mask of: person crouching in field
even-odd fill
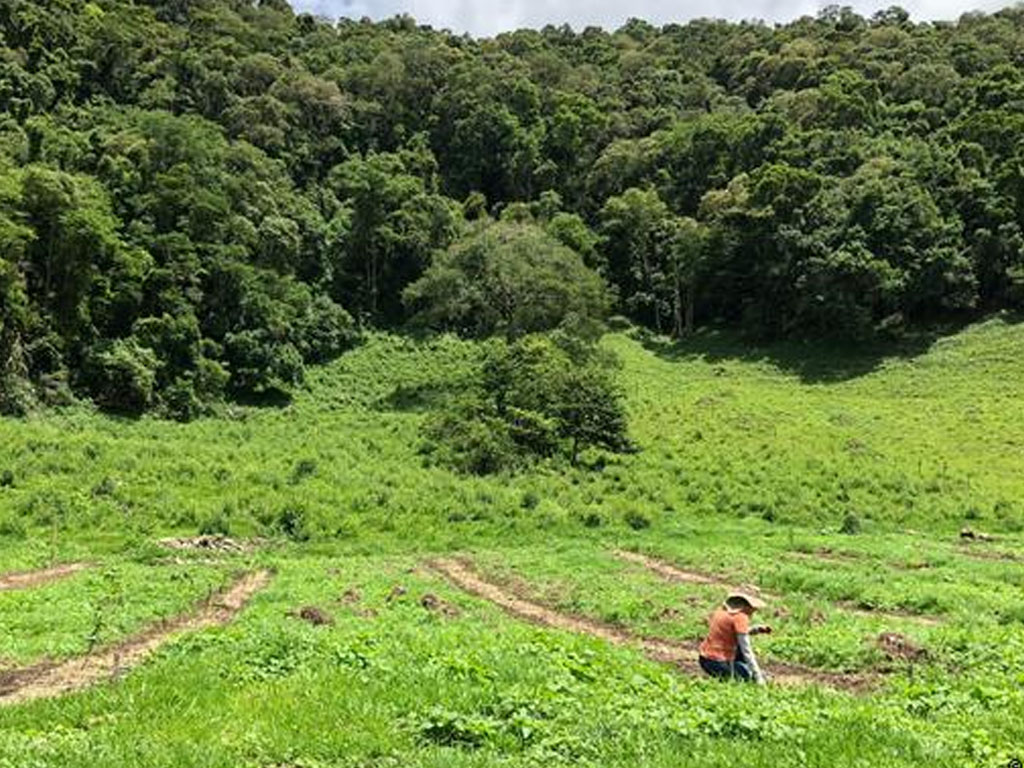
[[[733,592],[728,595],[724,604],[710,616],[708,635],[699,648],[699,664],[708,675],[721,679],[736,679],[765,685],[766,679],[758,664],[750,642],[750,635],[771,633],[771,627],[751,627],[749,618],[766,604],[758,598],[743,592]]]

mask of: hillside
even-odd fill
[[[23,421],[0,421],[0,469],[8,480],[0,491],[4,526],[15,534],[41,527],[145,535],[155,530],[216,531],[235,534],[274,534],[289,520],[308,536],[357,541],[383,536],[421,546],[509,532],[529,538],[546,535],[537,529],[578,532],[585,521],[621,532],[632,515],[662,526],[679,519],[743,518],[836,530],[849,515],[868,528],[911,527],[951,532],[966,524],[1007,532],[1020,531],[1024,414],[1020,406],[1024,336],[1018,323],[996,318],[916,349],[877,347],[875,355],[793,343],[753,347],[710,332],[679,345],[612,334],[603,343],[619,354],[636,455],[587,457],[580,469],[553,460],[519,476],[472,477],[427,464],[418,452],[420,424],[459,373],[478,364],[481,346],[447,336],[423,343],[382,334],[311,374],[307,386],[288,406],[232,406],[223,416],[181,425],[148,417],[136,420],[105,416],[81,407]]]
[[[727,327],[758,339],[839,339],[865,342],[1021,307],[1024,300],[1024,199],[1019,141],[1024,90],[1021,9],[965,15],[956,23],[916,23],[895,6],[867,18],[836,5],[780,26],[703,20],[657,28],[635,19],[616,31],[545,27],[476,41],[399,17],[377,23],[327,20],[293,12],[284,0],[9,0],[0,13],[0,412],[17,414],[84,398],[121,414],[151,411],[187,422],[225,401],[277,395],[300,387],[306,370],[357,344],[360,332],[420,325],[475,336],[551,328],[572,315],[601,316],[611,309],[656,332],[682,336],[702,327]],[[507,305],[481,291],[483,275],[513,275],[544,288]]]
[[[483,345],[446,336],[423,342],[380,334],[312,374],[290,404],[233,407],[220,417],[179,424],[154,417],[116,418],[81,406],[0,425],[0,766],[286,766],[641,765],[880,766],[1008,764],[1024,738],[1020,630],[1024,615],[1019,463],[1024,434],[1019,385],[1024,333],[1010,318],[994,318],[945,338],[858,355],[795,343],[752,348],[727,335],[703,334],[679,346],[638,331],[608,336],[603,343],[620,354],[636,454],[585,454],[580,468],[554,458],[516,476],[467,477],[420,463],[419,428],[455,376],[476,363]],[[694,651],[708,611],[736,584],[761,591],[774,632],[756,643],[772,684],[765,690],[701,680]],[[964,523],[993,539],[960,539]],[[200,531],[234,538],[194,539]]]

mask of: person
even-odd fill
[[[756,611],[765,607],[764,601],[745,592],[736,591],[729,594],[724,604],[710,616],[708,635],[699,647],[699,663],[703,671],[714,678],[753,681],[764,686],[766,679],[758,663],[750,642],[750,635],[771,633],[771,628],[767,626],[751,626],[750,619]]]

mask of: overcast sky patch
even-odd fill
[[[750,0],[741,3],[710,0],[698,3],[672,0],[533,0],[389,0],[292,0],[296,8],[334,18],[342,16],[356,19],[367,16],[378,20],[407,12],[419,22],[442,28],[485,36],[524,27],[538,28],[548,24],[568,24],[578,30],[592,24],[614,30],[631,17],[642,18],[656,24],[683,22],[695,18],[758,19],[770,22],[785,22],[808,14],[813,15],[827,3],[810,0]],[[955,19],[963,13],[974,10],[993,11],[1008,4],[1003,0],[908,0],[898,4],[907,9],[915,20]],[[866,16],[893,3],[854,2],[849,4]]]

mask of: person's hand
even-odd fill
[[[751,629],[750,634],[771,634],[773,630],[770,626],[766,625],[761,626],[756,626]]]

